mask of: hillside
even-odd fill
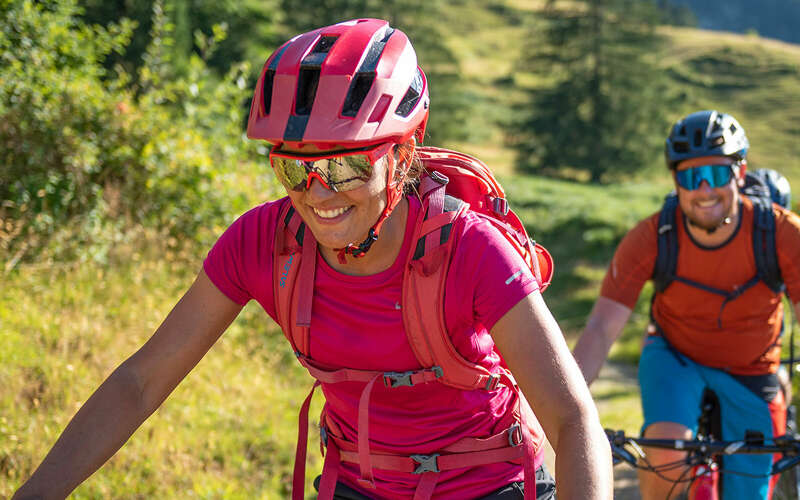
[[[800,46],[751,35],[741,35],[689,28],[663,27],[659,29],[667,42],[662,52],[652,56],[668,69],[671,78],[685,95],[684,104],[673,112],[673,121],[694,110],[714,108],[733,114],[745,128],[751,141],[750,166],[775,168],[787,175],[794,186],[800,186],[800,142],[796,140],[800,125]],[[453,23],[453,32],[449,44],[460,58],[462,71],[476,97],[481,112],[474,119],[475,127],[480,129],[481,140],[455,145],[483,158],[499,171],[512,172],[514,156],[504,145],[500,124],[516,106],[525,106],[520,90],[529,77],[519,61],[533,25],[533,15],[541,3],[528,4],[510,0],[502,3],[495,2],[486,7],[479,17],[468,4],[453,5],[448,12],[461,22]],[[655,151],[654,156],[660,157],[662,151]],[[433,102],[432,113],[437,112]]]

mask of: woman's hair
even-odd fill
[[[395,170],[395,175],[398,176],[402,175],[403,191],[405,195],[416,193],[421,178],[425,172],[424,166],[416,150],[416,146],[412,142],[407,142],[397,146],[397,154],[400,161],[404,159],[409,162],[408,168],[404,172],[398,169]]]

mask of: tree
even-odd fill
[[[528,111],[522,114],[514,142],[518,152],[518,165],[527,171],[563,176],[568,168],[587,173],[592,182],[600,182],[611,174],[652,165],[659,155],[668,125],[666,117],[670,101],[665,75],[652,58],[662,41],[655,31],[655,21],[659,14],[653,3],[636,0],[593,0],[583,4],[571,2],[562,6],[551,0],[542,13],[540,24],[530,36],[532,49],[524,56],[523,67],[531,67],[538,83],[530,90]]]
[[[280,16],[276,0],[166,0],[161,2],[172,26],[174,42],[172,60],[180,74],[184,74],[188,68],[188,61],[192,53],[201,53],[204,49],[197,42],[197,34],[201,33],[208,38],[215,36],[215,27],[223,27],[227,31],[225,39],[221,41],[208,62],[221,76],[237,63],[248,60],[254,67],[274,48],[278,38],[276,32]],[[120,63],[128,73],[135,74],[142,63],[142,57],[151,42],[152,23],[155,0],[81,0],[77,3],[83,8],[82,19],[88,23],[104,26],[124,18],[133,20],[136,24],[131,41],[122,54],[110,54],[105,62],[109,69]]]

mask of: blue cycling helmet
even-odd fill
[[[691,113],[674,124],[669,136],[666,141],[665,154],[667,164],[670,169],[674,169],[680,161],[703,156],[729,156],[734,157],[741,161],[745,159],[749,143],[744,130],[732,115],[710,110]]]

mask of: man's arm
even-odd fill
[[[574,349],[574,356],[582,372],[587,383],[591,384],[596,378],[605,360],[612,345],[620,335],[632,312],[630,308],[616,301],[600,296],[597,300],[590,314],[585,328]]]
[[[613,495],[613,482],[610,449],[589,390],[567,346],[559,327],[543,300],[538,290],[528,295],[503,316],[490,331],[495,342],[535,413],[556,453],[556,469],[566,473],[557,475],[557,494],[559,499],[611,499]]]
[[[163,401],[198,362],[238,314],[242,308],[222,294],[202,271],[197,279],[146,344],[117,368],[101,385],[76,414],[30,479],[14,495],[13,499],[62,499],[110,458],[127,440],[140,425]]]

